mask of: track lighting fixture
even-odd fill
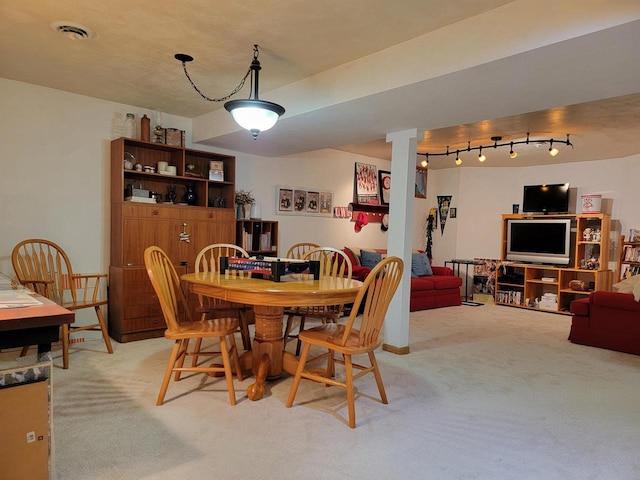
[[[478,159],[481,163],[485,161],[486,160],[486,156],[482,154],[482,146],[480,146],[479,150],[479,154]]]
[[[510,142],[510,150],[509,154],[510,158],[514,159],[517,157],[518,153],[513,150],[513,142]]]
[[[230,112],[236,122],[242,127],[250,131],[255,140],[260,132],[272,128],[285,111],[283,107],[275,103],[259,99],[259,72],[261,68],[258,58],[259,52],[258,45],[254,45],[253,59],[249,69],[241,81],[229,95],[219,98],[210,98],[202,93],[192,80],[187,71],[185,64],[194,60],[190,55],[178,53],[173,57],[181,62],[186,76],[194,90],[205,100],[215,102],[225,101],[240,91],[244,86],[246,79],[250,77],[252,90],[248,99],[240,99],[227,101],[224,105],[225,109]]]
[[[460,152],[479,150],[478,160],[483,163],[487,158],[482,149],[503,147],[507,146],[510,147],[509,155],[513,160],[518,156],[518,152],[514,149],[514,145],[534,143],[540,145],[549,143],[549,154],[554,157],[558,155],[560,151],[553,145],[558,143],[573,147],[573,145],[570,141],[570,134],[567,134],[566,140],[560,140],[551,138],[547,139],[530,139],[530,134],[527,132],[525,140],[515,141],[511,141],[507,143],[497,143],[502,140],[502,136],[495,136],[491,137],[493,144],[475,146],[471,147],[471,141],[468,141],[467,148],[455,151],[456,156],[455,165],[462,165],[462,160],[460,157]],[[449,151],[449,146],[447,146],[446,151],[439,153],[424,153],[418,152],[418,155],[433,156],[448,156],[454,153]]]

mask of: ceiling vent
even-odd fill
[[[64,35],[68,38],[72,40],[86,40],[95,38],[96,34],[91,30],[81,25],[71,22],[62,21],[51,23],[51,28],[56,31]]]

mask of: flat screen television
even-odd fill
[[[524,186],[522,211],[525,213],[569,213],[570,197],[569,186],[568,182],[563,184],[555,184],[533,185]]]
[[[510,261],[556,265],[565,266],[570,264],[571,256],[571,219],[508,219],[507,224],[507,244],[506,259]]]

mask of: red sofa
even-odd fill
[[[410,311],[416,311],[449,306],[457,306],[461,305],[461,295],[460,288],[462,284],[462,278],[455,276],[451,268],[447,267],[431,266],[434,275],[414,278],[411,278],[410,303]],[[349,256],[353,266],[352,277],[359,280],[364,280],[369,273],[371,269],[360,264],[359,249],[351,248],[352,249],[345,248],[344,251]],[[375,251],[385,255],[387,250],[381,249],[375,249]]]
[[[573,315],[569,339],[573,343],[603,348],[633,354],[640,355],[640,302],[635,301],[633,294],[607,291],[595,291],[585,298],[571,302],[570,311]]]

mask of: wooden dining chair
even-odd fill
[[[284,258],[291,259],[302,259],[305,253],[313,249],[319,248],[321,246],[315,243],[309,242],[301,242],[293,245],[289,248]]]
[[[378,263],[367,277],[357,297],[346,324],[326,324],[300,332],[299,337],[303,345],[302,351],[286,405],[287,409],[293,405],[301,378],[305,378],[326,384],[346,388],[348,407],[348,424],[350,428],[356,428],[354,380],[373,372],[383,405],[388,403],[382,379],[374,352],[380,344],[380,336],[389,304],[401,280],[404,265],[400,257],[390,256]],[[328,360],[323,374],[314,369],[309,369],[307,365],[323,359]],[[368,354],[370,366],[362,365],[353,362],[352,356]],[[335,363],[344,365],[345,380],[341,381],[335,378]],[[308,360],[311,346],[319,347],[328,351]],[[355,323],[360,305],[364,304],[360,327],[356,330]],[[353,369],[358,370],[357,374],[353,374]],[[342,358],[335,357],[337,352]]]
[[[344,309],[344,304],[336,305],[297,307],[293,307],[285,309],[285,314],[287,318],[283,341],[284,349],[289,341],[297,338],[296,355],[299,355],[301,346],[299,336],[291,333],[295,317],[300,317],[298,332],[302,331],[305,327],[306,320],[310,318],[320,319],[322,323],[335,323],[338,318],[342,316]],[[315,260],[320,262],[320,278],[328,277],[352,279],[352,265],[348,256],[341,250],[331,247],[318,247],[304,252],[302,259],[307,260]]]
[[[211,315],[215,315],[219,316],[223,314],[238,318],[239,326],[244,348],[246,350],[251,350],[251,340],[249,330],[249,325],[253,318],[251,306],[198,295],[198,305],[196,312],[200,314],[202,321]],[[248,253],[242,248],[233,244],[219,243],[209,245],[203,248],[196,257],[195,264],[195,272],[214,273],[220,271],[220,257],[236,257],[249,258]]]
[[[67,369],[69,365],[69,353],[70,335],[75,332],[91,330],[100,331],[109,354],[113,351],[106,324],[101,308],[109,302],[106,296],[101,295],[102,281],[106,282],[107,274],[78,274],[74,273],[69,257],[60,246],[50,241],[42,239],[27,239],[17,244],[12,251],[12,262],[13,268],[20,283],[31,290],[74,312],[86,308],[94,308],[98,323],[84,325],[62,324],[63,359],[63,368]],[[21,356],[27,353],[28,347],[24,347]]]
[[[153,245],[145,249],[144,260],[151,283],[159,300],[167,328],[164,337],[174,342],[157,400],[157,405],[163,404],[172,372],[175,380],[179,382],[182,372],[204,373],[213,376],[218,373],[224,373],[231,405],[236,405],[236,401],[231,366],[232,358],[238,380],[243,380],[234,334],[238,329],[238,319],[229,317],[193,321],[178,275],[171,261],[163,250]],[[199,350],[189,351],[189,341],[194,340],[211,339],[218,339],[220,349],[215,351],[209,350],[205,351]],[[215,364],[204,366],[199,357],[213,357],[222,356],[222,366]],[[191,366],[184,366],[186,356],[193,356],[197,361]]]

